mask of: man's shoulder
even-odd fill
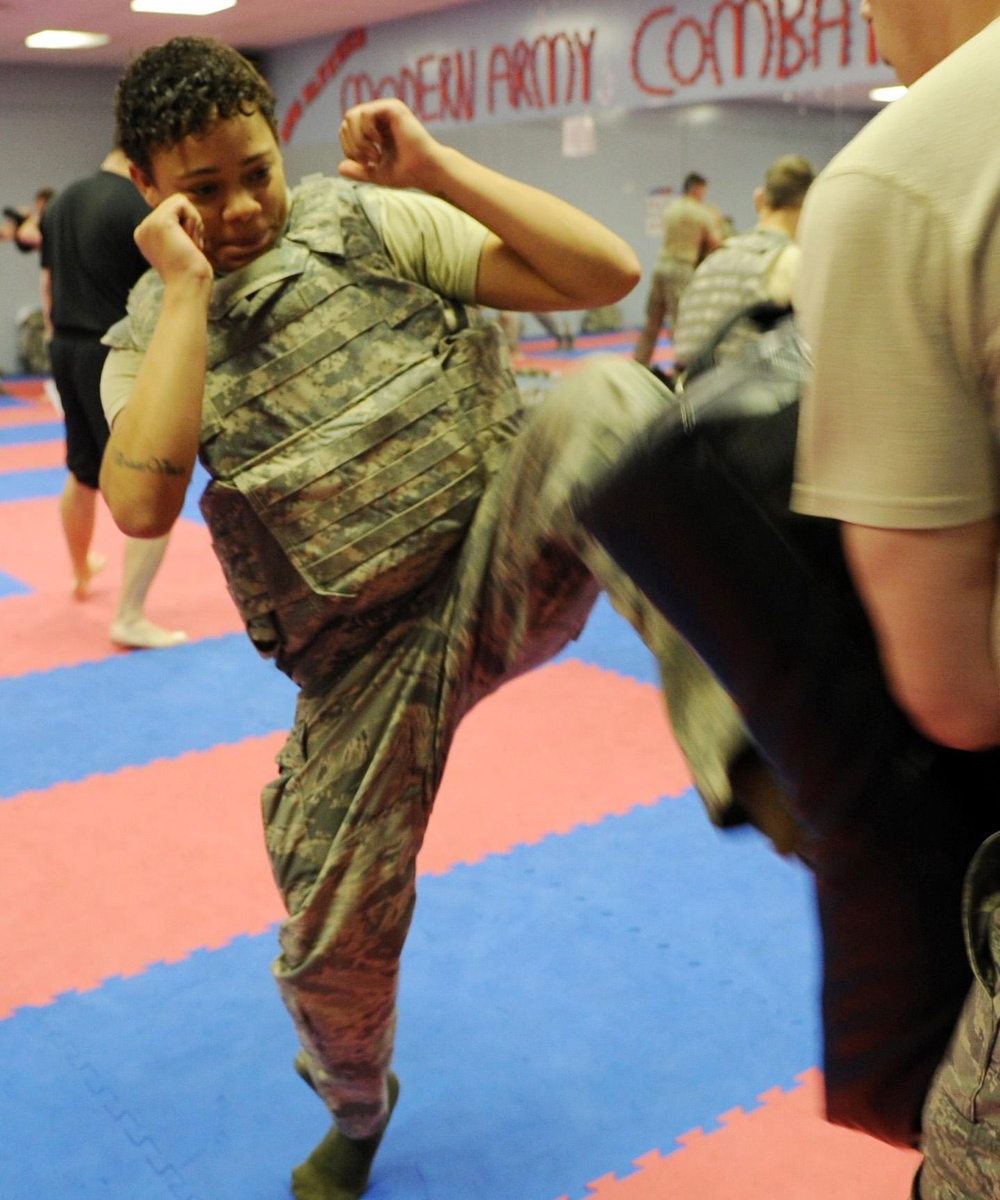
[[[965,167],[971,157],[982,157],[981,146],[993,144],[993,136],[1000,136],[1000,81],[995,64],[1000,52],[1000,19],[954,51],[914,83],[902,97],[878,113],[843,148],[820,174],[819,181],[851,172],[861,172],[920,187],[945,173]]]
[[[98,170],[89,175],[78,178],[58,191],[47,204],[42,216],[42,222],[47,220],[50,224],[64,214],[100,208],[103,204],[116,202],[140,213],[150,211],[139,191],[129,178],[104,170]]]
[[[119,176],[114,176],[109,172],[102,169],[98,169],[88,175],[77,178],[56,193],[49,203],[53,206],[69,203],[76,198],[96,192],[103,192],[122,184],[126,184],[134,189],[131,181]],[[112,179],[117,180],[115,184],[108,183]]]
[[[95,182],[94,193],[96,198],[104,197],[122,213],[135,223],[151,210],[136,185],[131,179],[114,172],[103,170],[97,173],[104,178]]]
[[[664,222],[668,227],[677,228],[685,228],[708,222],[711,216],[711,212],[707,206],[691,196],[681,194],[668,203],[664,211]]]

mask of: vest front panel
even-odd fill
[[[288,239],[252,265],[251,278],[227,277],[225,291],[213,301],[201,455],[213,478],[202,503],[232,592],[248,626],[259,630],[271,613],[278,652],[289,637],[286,607],[301,613],[307,592],[325,603],[306,605],[310,620],[321,624],[392,604],[427,581],[463,537],[482,492],[520,422],[520,400],[512,377],[502,364],[499,339],[492,327],[471,326],[464,310],[424,287],[398,279],[361,207],[342,201],[343,256],[315,252]],[[299,628],[293,640],[303,646],[314,631]],[[262,651],[270,635],[254,637]]]

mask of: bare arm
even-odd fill
[[[721,246],[721,241],[712,233],[706,231],[699,254],[698,263],[700,264],[708,255]]]
[[[722,245],[721,232],[721,214],[711,206],[709,206],[710,220],[703,229],[702,238],[698,259],[699,265],[711,253]]]
[[[598,307],[617,302],[633,288],[641,275],[638,260],[627,243],[584,212],[548,193],[498,173],[435,141],[407,107],[397,100],[378,100],[350,109],[339,132],[346,157],[339,172],[349,178],[396,187],[415,187],[448,201],[490,229],[481,260],[476,296],[478,303],[500,309],[539,311]]]
[[[17,227],[14,240],[23,250],[36,250],[40,248],[42,237],[37,213],[32,211],[27,215],[22,223]]]
[[[892,691],[916,725],[936,741],[961,749],[978,749],[1000,744],[1000,687],[996,651],[997,556],[1000,540],[997,520],[991,519],[952,528],[924,530],[891,530],[844,524],[843,535],[848,562],[874,626]]]
[[[201,221],[196,209],[184,196],[176,194],[163,201],[136,229],[136,243],[165,282],[162,310],[128,404],[115,421],[102,464],[100,486],[119,529],[133,537],[159,537],[169,531],[181,510],[198,451],[207,348],[207,316],[213,276],[211,267],[201,250]]]

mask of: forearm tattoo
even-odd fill
[[[113,455],[113,461],[119,466],[131,470],[169,476],[182,476],[186,473],[184,469],[174,464],[168,459],[153,457],[140,461],[129,458],[119,450],[114,450]]]

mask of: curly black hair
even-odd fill
[[[277,137],[274,91],[252,63],[236,50],[210,37],[176,37],[162,44],[148,48],[133,60],[115,89],[116,142],[135,165],[149,175],[153,150],[172,147],[191,134],[204,134],[217,120],[260,112]]]

